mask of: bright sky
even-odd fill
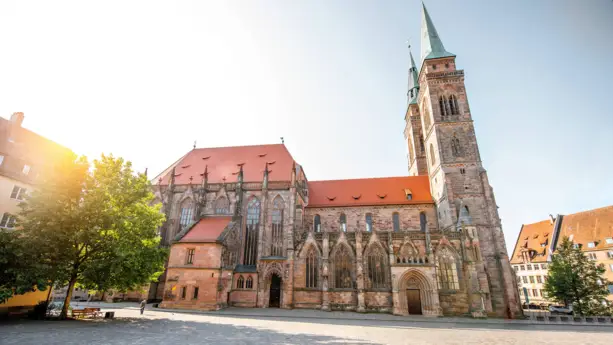
[[[331,0],[259,1],[4,1],[0,2],[0,116],[7,118],[15,111],[25,112],[24,126],[93,159],[103,152],[121,156],[155,175],[191,149],[195,139],[199,147],[278,143],[281,135],[296,160],[304,166],[309,180],[407,175],[406,146],[403,135],[408,63],[406,40],[410,39],[419,57],[421,13],[419,0],[377,1]],[[509,249],[513,249],[521,224],[544,220],[550,214],[566,214],[613,204],[613,93],[613,4],[612,0],[462,1],[427,0],[426,4],[447,50],[457,55],[457,67],[465,69],[467,90],[483,161],[496,195]]]

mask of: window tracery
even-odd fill
[[[283,256],[283,222],[284,202],[281,196],[277,196],[273,201],[272,220],[272,231],[271,256]]]
[[[318,258],[317,252],[315,248],[311,248],[308,253],[306,259],[306,288],[318,288],[318,278],[319,273]]]
[[[456,262],[455,257],[451,251],[446,247],[442,249],[439,254],[437,252],[436,267],[439,289],[452,290],[458,290],[459,288],[457,266]]]
[[[216,214],[229,214],[230,212],[229,202],[227,198],[225,196],[221,196],[215,201],[214,212]]]
[[[367,274],[367,288],[384,288],[388,287],[388,281],[387,277],[388,273],[387,263],[389,260],[384,250],[379,246],[374,244],[369,247],[368,253],[365,258]]]
[[[332,280],[334,288],[349,289],[354,288],[353,267],[353,256],[349,248],[345,245],[341,245],[335,253],[332,262],[332,266],[333,278]]]
[[[249,201],[247,208],[246,227],[246,238],[244,250],[244,265],[256,265],[257,252],[258,236],[260,213],[260,201],[256,197],[252,197]]]

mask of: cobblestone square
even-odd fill
[[[232,314],[232,310],[218,313],[196,313],[146,310],[144,316],[140,316],[137,307],[124,307],[116,311],[115,320],[57,321],[20,321],[0,324],[0,344],[145,344],[149,345],[158,344],[329,344],[545,344],[610,344],[613,334],[613,327],[599,326],[576,326],[536,325],[487,321],[455,322],[438,319],[425,319],[410,321],[401,318],[368,316],[372,319],[345,319],[334,314],[329,318],[317,317],[324,314],[305,311],[283,311],[284,317],[274,311],[258,310],[252,316]]]

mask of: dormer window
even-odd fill
[[[404,190],[405,194],[406,200],[412,200],[412,191],[410,189],[406,189]]]
[[[609,237],[605,239],[606,243],[606,244],[611,245],[613,244],[613,238]],[[1,160],[0,158],[0,162],[1,164]]]
[[[31,168],[28,164],[24,165],[22,172],[24,175],[28,175],[31,169]]]
[[[596,244],[595,246],[595,242],[588,242],[587,244],[588,248],[595,248]]]

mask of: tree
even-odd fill
[[[575,246],[566,236],[553,255],[551,264],[549,266],[548,277],[543,287],[549,298],[559,303],[573,306],[573,311],[580,315],[595,315],[610,314],[610,307],[606,299],[609,292],[607,287],[610,282],[603,276],[605,269],[602,264],[598,265],[593,261],[586,257],[579,246]]]
[[[160,211],[160,205],[151,205],[153,198],[149,181],[145,174],[135,174],[130,163],[118,158],[102,155],[101,159],[93,161],[93,170],[85,158],[62,161],[55,170],[25,202],[21,204],[22,209],[18,217],[17,223],[28,245],[40,251],[44,262],[53,263],[46,273],[59,285],[68,284],[68,291],[60,317],[65,318],[75,284],[95,290],[102,290],[111,288],[128,289],[139,287],[156,278],[163,270],[167,252],[159,246],[160,239],[156,231],[165,218]]]
[[[25,244],[17,231],[0,230],[0,304],[5,302],[15,295],[19,295],[38,290],[45,290],[50,284],[50,280],[45,278],[45,274],[48,270],[48,266],[42,261],[37,252]]]

